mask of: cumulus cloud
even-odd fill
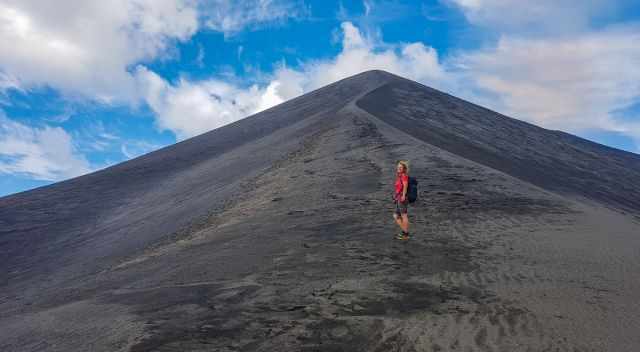
[[[0,70],[24,87],[48,85],[67,93],[75,93],[105,101],[116,99],[128,100],[135,96],[133,81],[127,67],[133,63],[156,58],[164,52],[172,40],[186,40],[198,29],[195,9],[182,0],[121,0],[92,2],[72,0],[49,2],[18,0],[0,2]]]
[[[433,86],[440,87],[447,83],[445,71],[439,60],[438,55],[435,49],[418,42],[414,43],[407,43],[391,46],[365,39],[359,29],[349,22],[344,22],[341,26],[343,31],[342,50],[333,60],[311,62],[303,67],[305,76],[310,77],[309,88],[314,89],[357,73],[372,69],[380,69],[419,81]]]
[[[276,91],[279,83],[275,81],[266,86],[261,88],[257,85],[253,85],[247,88],[242,88],[218,79],[214,79],[192,82],[182,78],[175,84],[166,81],[160,76],[140,65],[137,70],[137,78],[142,91],[148,104],[156,114],[156,122],[160,129],[173,131],[180,140],[217,128],[280,103],[284,101]]]
[[[623,109],[640,100],[640,27],[628,27],[589,33],[569,38],[547,39],[530,39],[502,37],[495,47],[463,54],[458,59],[458,63],[463,69],[460,73],[467,81],[472,82],[498,99],[487,99],[485,103],[509,115],[529,120],[545,127],[576,130],[598,128],[619,132],[625,128],[620,121],[615,121],[611,115],[612,111]]]
[[[171,56],[176,42],[187,40],[203,26],[226,34],[235,33],[243,29],[280,21],[305,14],[301,3],[275,0],[259,0],[243,2],[224,0],[123,0],[101,1],[63,0],[48,2],[33,0],[1,0],[0,5],[0,90],[11,88],[29,88],[46,85],[65,93],[105,102],[119,102],[132,103],[138,99],[136,81],[131,68],[143,63]]]
[[[268,108],[312,90],[333,82],[370,69],[380,69],[418,80],[436,87],[444,86],[447,82],[444,69],[440,64],[437,53],[434,49],[421,43],[402,44],[395,47],[384,45],[385,49],[380,49],[382,43],[374,43],[363,37],[359,29],[349,22],[343,22],[342,27],[342,50],[335,58],[328,60],[310,61],[295,69],[280,65],[275,69],[268,82],[261,85],[255,84],[245,88],[216,79],[198,81],[180,80],[174,84],[166,81],[155,73],[143,67],[138,68],[137,75],[140,86],[149,105],[156,112],[158,126],[162,129],[172,130],[180,139],[189,137],[227,124]]]
[[[56,181],[81,175],[92,171],[88,161],[82,155],[78,153],[69,134],[59,127],[51,127],[33,128],[14,121],[0,114],[0,173],[25,175],[33,179],[51,181]]]

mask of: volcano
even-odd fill
[[[631,351],[640,349],[640,155],[604,146],[563,132],[545,129],[492,111],[390,73],[375,70],[352,76],[228,125],[97,172],[0,199],[0,351],[232,351]],[[402,158],[410,161],[410,174],[419,181],[418,200],[409,207],[411,240],[396,241],[392,196],[396,162]]]

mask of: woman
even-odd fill
[[[408,183],[408,176],[409,170],[407,161],[402,160],[398,162],[396,171],[395,190],[393,199],[395,203],[395,210],[393,215],[396,222],[403,232],[396,235],[395,238],[401,240],[409,240],[409,232],[408,209],[407,211],[408,203],[407,195]]]

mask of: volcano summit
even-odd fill
[[[516,120],[384,71],[368,71],[332,84],[242,120],[98,172],[0,199],[0,351],[343,351],[632,351],[640,348],[640,156]],[[396,242],[391,199],[396,161],[407,158],[420,187],[418,201],[409,208],[412,240]]]

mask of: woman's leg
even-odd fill
[[[408,214],[406,213],[402,213],[400,221],[400,225],[403,231],[407,233],[409,232],[409,225]]]
[[[401,210],[397,201],[395,203],[395,209],[393,215],[394,219],[397,224],[401,229],[403,228],[402,225]]]
[[[402,222],[403,222],[401,217],[398,213],[394,213],[393,216],[395,221],[401,229],[403,229],[403,225]]]

